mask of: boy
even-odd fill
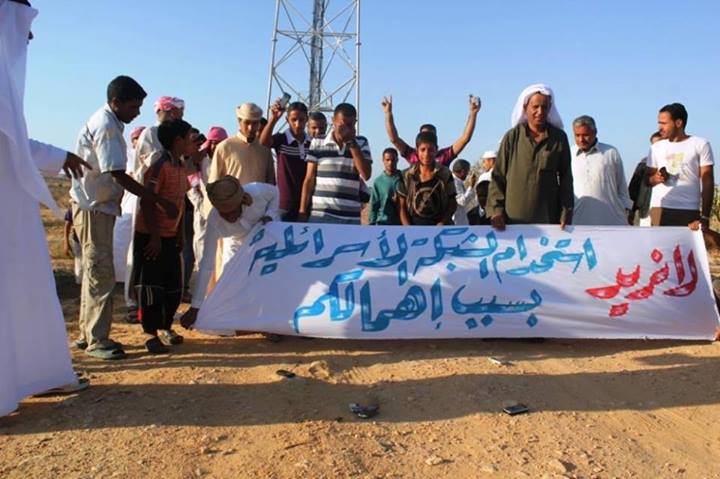
[[[317,111],[309,112],[309,117],[307,125],[307,133],[312,139],[316,138],[320,138],[326,136],[327,130],[327,120],[325,116],[322,112]]]
[[[436,135],[430,132],[420,132],[416,138],[416,149],[419,161],[403,172],[397,193],[399,198],[400,218],[403,225],[450,225],[457,206],[455,188],[452,174],[447,167],[436,162],[436,157],[438,149]]]
[[[383,174],[378,177],[373,183],[370,196],[370,201],[369,224],[374,225],[400,225],[401,223],[397,203],[397,189],[402,177],[400,173],[397,169],[398,153],[394,148],[386,148],[383,152]]]
[[[465,128],[461,137],[450,146],[438,150],[436,157],[436,161],[445,166],[449,166],[453,159],[457,157],[467,145],[471,141],[475,127],[477,115],[481,107],[480,98],[470,95],[469,100],[469,113]],[[394,121],[394,117],[392,109],[393,104],[391,96],[384,98],[382,102],[383,109],[385,113],[385,124],[387,133],[391,142],[399,151],[400,155],[404,157],[411,165],[417,163],[418,159],[418,153],[403,140],[399,136]],[[437,130],[435,126],[431,124],[422,124],[419,130],[421,132],[429,132],[437,135]]]
[[[289,127],[284,132],[273,134],[273,130],[285,110],[278,101],[273,104],[270,109],[271,113],[269,123],[260,137],[260,142],[265,146],[275,151],[277,162],[277,182],[279,193],[279,204],[281,212],[281,220],[291,222],[297,221],[303,183],[306,172],[306,153],[310,146],[311,138],[305,131],[308,118],[308,108],[303,102],[291,102],[287,107],[286,121]]]
[[[255,182],[241,186],[238,178],[226,176],[206,186],[207,197],[213,207],[207,217],[206,242],[202,256],[199,260],[199,273],[193,294],[191,308],[181,317],[181,325],[188,329],[195,322],[198,311],[204,300],[209,281],[215,270],[215,260],[218,238],[228,238],[237,250],[257,223],[279,219],[277,187],[265,183]]]
[[[194,146],[191,136],[191,126],[182,119],[162,122],[158,128],[158,137],[163,149],[157,162],[150,167],[143,180],[146,187],[175,205],[180,214],[174,218],[167,215],[165,211],[146,199],[141,200],[139,213],[137,217],[133,245],[135,285],[138,302],[138,314],[145,334],[149,336],[145,344],[148,351],[153,354],[167,353],[168,349],[158,337],[158,330],[170,331],[174,315],[181,301],[183,279],[181,262],[183,213],[185,206],[185,194],[190,188],[182,157],[192,155]],[[183,337],[172,333],[168,336],[170,344],[181,344]]]

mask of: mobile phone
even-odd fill
[[[529,408],[526,405],[522,404],[517,404],[503,408],[503,412],[504,412],[509,415],[512,416],[529,412]]]
[[[287,106],[291,97],[290,93],[284,92],[282,96],[278,101],[278,103],[281,109],[285,109]]]

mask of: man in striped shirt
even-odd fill
[[[366,138],[356,135],[355,126],[357,114],[355,107],[347,103],[342,103],[335,108],[332,120],[332,127],[327,136],[313,139],[306,157],[307,170],[303,184],[298,220],[319,223],[350,224],[360,224],[361,203],[360,198],[360,181],[370,178],[372,161],[369,144]],[[311,199],[312,201],[312,215],[307,218]]]

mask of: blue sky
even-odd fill
[[[720,75],[720,43],[717,32],[720,1],[604,1],[600,2],[554,1],[504,1],[362,0],[361,133],[369,138],[375,159],[389,143],[384,130],[381,96],[393,94],[397,126],[401,136],[411,143],[420,123],[437,124],[441,146],[452,143],[460,134],[467,117],[467,95],[474,92],[484,100],[473,140],[461,156],[474,163],[485,149],[493,149],[509,126],[510,114],[519,92],[530,83],[543,82],[552,86],[569,135],[571,119],[584,113],[594,116],[598,124],[600,140],[618,146],[628,172],[647,151],[649,134],[656,128],[657,111],[664,103],[683,102],[689,111],[688,132],[709,139],[718,157],[720,150],[720,97],[716,91]],[[175,95],[187,100],[186,119],[205,132],[210,125],[221,125],[235,132],[234,106],[248,100],[265,106],[274,12],[273,0],[126,0],[122,2],[89,0],[34,0],[32,5],[41,12],[32,27],[36,38],[30,43],[25,110],[31,136],[71,150],[78,131],[90,115],[104,103],[106,83],[120,73],[135,77],[149,93],[141,115],[131,126],[153,123],[152,102],[160,95]],[[373,174],[381,172],[381,162],[375,161]],[[297,4],[310,6],[310,0],[295,0]]]

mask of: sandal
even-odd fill
[[[145,345],[148,352],[152,354],[167,354],[169,351],[168,347],[164,345],[160,339],[156,336],[146,341]]]
[[[89,379],[85,378],[78,378],[78,381],[75,383],[66,384],[66,385],[50,389],[41,393],[33,395],[36,397],[40,397],[60,395],[65,395],[75,393],[83,390],[88,388],[90,384]]]
[[[174,330],[170,329],[170,330],[160,332],[162,336],[170,345],[178,345],[184,343],[184,336],[177,334]]]
[[[119,360],[124,359],[128,356],[122,348],[111,348],[109,349],[100,349],[86,350],[86,354],[87,354],[93,357],[105,360]]]

